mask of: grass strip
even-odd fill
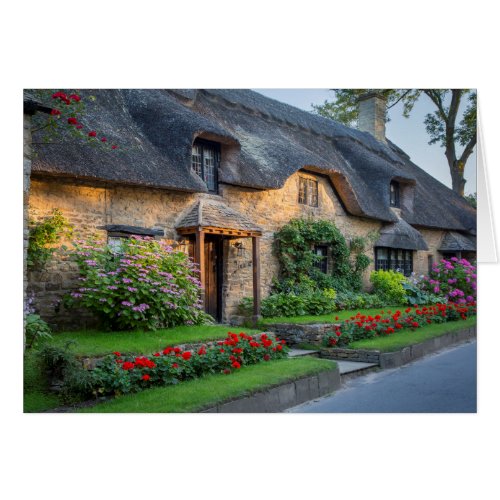
[[[225,338],[230,330],[236,333],[243,332],[248,334],[257,333],[259,330],[223,325],[204,325],[200,326],[183,326],[153,331],[134,331],[110,332],[94,330],[89,330],[55,333],[49,343],[63,347],[66,343],[74,341],[70,349],[74,354],[84,356],[101,356],[116,351],[126,354],[150,354],[166,347],[178,344],[202,342]]]
[[[242,397],[263,389],[289,381],[331,369],[335,366],[331,361],[310,357],[302,357],[280,360],[244,367],[229,375],[220,374],[207,376],[199,379],[180,383],[178,385],[146,390],[138,393],[121,396],[114,399],[79,411],[86,413],[172,413],[195,412],[238,397]]]
[[[472,316],[464,320],[455,321],[444,323],[430,325],[414,330],[405,329],[383,337],[378,337],[356,341],[348,345],[348,348],[355,349],[359,349],[378,350],[384,352],[391,352],[396,351],[408,346],[416,344],[435,337],[438,337],[450,332],[467,328],[476,325],[476,317]]]
[[[62,403],[57,395],[44,392],[34,391],[36,392],[26,392],[23,399],[24,413],[35,413],[47,411],[57,407],[61,405]]]
[[[382,312],[392,311],[393,313],[397,310],[404,310],[407,306],[402,306],[389,306],[377,308],[348,310],[338,311],[332,314],[313,316],[315,315],[311,315],[288,317],[278,317],[264,318],[259,322],[259,326],[263,327],[270,324],[284,323],[299,324],[328,323],[332,323],[347,319],[355,315],[359,312],[363,315],[370,315],[374,316]],[[339,320],[334,319],[338,316]]]

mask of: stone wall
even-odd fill
[[[279,267],[278,260],[273,251],[274,233],[294,218],[307,218],[324,219],[333,221],[347,239],[359,236],[366,236],[370,233],[377,233],[381,227],[381,222],[351,216],[346,213],[331,186],[328,179],[318,176],[318,208],[298,204],[299,177],[309,175],[301,172],[290,176],[283,188],[277,190],[259,191],[226,185],[222,188],[222,194],[228,205],[251,218],[254,222],[264,229],[261,241],[261,280],[263,298],[270,293],[273,278],[278,275]],[[242,239],[244,258],[239,257],[230,248],[226,277],[224,294],[226,305],[226,313],[228,317],[237,313],[237,306],[243,297],[252,297],[251,241]],[[365,286],[369,288],[369,276],[374,267],[373,261],[364,274],[363,279]],[[370,248],[366,254],[373,260],[373,252]]]
[[[307,344],[315,344],[321,347],[323,339],[326,335],[335,331],[335,324],[303,324],[281,323],[279,324],[267,324],[265,328],[272,332],[280,338],[286,341],[287,345],[292,346],[304,343]]]
[[[34,219],[40,219],[48,215],[53,208],[58,208],[75,228],[76,235],[84,237],[97,233],[106,238],[106,232],[96,229],[102,224],[122,224],[163,229],[166,240],[180,239],[175,230],[176,223],[198,198],[214,196],[206,194],[193,194],[146,188],[115,186],[92,186],[58,179],[36,178],[32,180],[29,204],[30,216]],[[347,239],[379,232],[381,226],[380,222],[348,215],[343,209],[328,180],[318,175],[318,208],[298,204],[299,175],[308,175],[301,172],[291,176],[282,189],[262,191],[221,184],[220,197],[231,207],[246,215],[263,228],[261,243],[261,277],[263,298],[270,292],[273,278],[277,276],[279,268],[277,259],[273,252],[274,233],[292,218],[309,217],[327,219],[335,223]],[[36,306],[44,318],[63,327],[76,322],[81,326],[92,324],[92,318],[83,312],[70,314],[62,309],[56,314],[57,304],[64,294],[76,286],[76,268],[62,252],[57,252],[44,270],[29,272],[30,289],[36,294]],[[252,255],[251,238],[224,241],[223,321],[227,321],[238,314],[238,305],[244,297],[252,297]],[[423,230],[424,237],[432,248],[430,252],[418,252],[414,253],[415,271],[419,273],[427,273],[427,254],[435,255],[443,234],[439,231]],[[371,247],[366,254],[373,260],[363,277],[365,287],[369,288],[369,276],[374,267],[374,253]],[[235,246],[241,242],[241,248]]]
[[[31,164],[31,116],[25,113],[23,116],[23,302],[25,306],[27,301],[28,281],[28,275],[26,263],[27,261],[27,254],[29,239],[29,232],[28,228],[29,216],[29,196],[30,186]]]

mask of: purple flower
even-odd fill
[[[95,260],[86,260],[84,261],[87,265],[92,266],[96,266],[97,264]]]
[[[151,307],[149,305],[145,303],[142,303],[137,306],[133,307],[133,310],[139,312],[143,312]]]
[[[124,306],[129,307],[134,305],[131,302],[127,301],[123,301],[120,303]]]
[[[133,287],[129,287],[131,286],[127,287],[128,291],[133,292],[137,292],[138,290],[137,288]]]

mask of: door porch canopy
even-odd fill
[[[260,237],[262,233],[262,229],[251,221],[248,217],[229,207],[223,201],[212,199],[200,199],[192,205],[176,225],[177,232],[182,235],[195,235],[195,262],[199,264],[200,278],[203,287],[205,283],[205,273],[204,250],[205,235],[219,235],[228,239],[243,238],[252,238],[253,289],[254,321],[260,314],[261,289],[260,280]],[[203,291],[203,299],[205,303],[205,295]]]

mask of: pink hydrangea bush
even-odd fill
[[[173,250],[167,243],[148,237],[135,236],[123,241],[119,252],[100,240],[76,241],[73,255],[79,267],[81,285],[66,298],[66,305],[81,305],[95,313],[112,329],[124,330],[137,328],[152,329],[182,325],[202,324],[209,318],[203,311],[200,295],[201,284],[198,278],[198,268],[185,253]]]
[[[474,302],[477,296],[477,281],[476,266],[465,259],[459,259],[454,257],[449,260],[444,259],[434,265],[429,276],[426,276],[421,283],[422,288],[427,291],[439,295],[444,295],[449,302],[464,304]]]

